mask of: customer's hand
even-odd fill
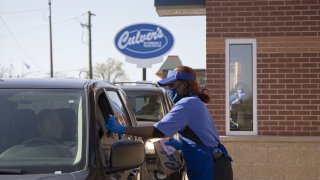
[[[182,147],[182,143],[179,141],[173,138],[170,138],[169,141],[165,142],[165,145],[174,147],[176,150],[182,150],[183,148]]]
[[[117,121],[116,120],[114,116],[115,115],[110,115],[112,116],[108,116],[110,117],[106,120],[105,127],[107,129],[113,133],[124,134],[126,130],[127,127],[125,126],[123,126]]]

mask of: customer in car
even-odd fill
[[[200,91],[199,87],[196,81],[195,71],[191,68],[186,66],[180,66],[173,70],[169,71],[167,78],[163,79],[157,83],[161,86],[166,86],[169,88],[167,92],[169,96],[175,104],[169,113],[163,117],[160,121],[153,126],[147,127],[126,127],[119,124],[113,116],[107,119],[105,127],[114,133],[127,134],[144,137],[161,137],[166,136],[171,137],[178,132],[180,141],[174,139],[165,143],[182,151],[186,164],[188,179],[192,180],[197,179],[233,180],[233,175],[231,163],[232,160],[225,147],[221,144],[217,129],[210,113],[206,105],[211,100],[204,90]]]
[[[58,112],[54,110],[49,109],[45,109],[41,111],[40,111],[37,116],[38,125],[38,129],[42,138],[43,138],[51,139],[57,141],[61,141],[61,139],[64,129],[61,119]]]
[[[39,131],[41,137],[39,138],[28,140],[27,143],[38,143],[57,144],[62,145],[59,147],[63,147],[71,156],[75,155],[77,148],[77,142],[69,139],[65,137],[64,136],[65,131],[71,131],[70,129],[66,129],[66,128],[63,123],[61,115],[60,115],[58,110],[50,109],[44,109],[37,114],[38,127],[38,131]]]

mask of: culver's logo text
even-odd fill
[[[160,153],[166,156],[167,157],[167,161],[164,162],[164,165],[165,167],[174,171],[176,171],[182,168],[182,165],[179,160],[176,159],[174,154],[171,154],[169,155],[163,150],[162,149]]]
[[[127,27],[123,29],[116,35],[115,40],[115,44],[118,50],[125,55],[137,59],[150,59],[162,56],[170,51],[174,43],[174,39],[171,33],[166,29],[158,25],[152,24],[148,24],[137,24]]]

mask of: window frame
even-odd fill
[[[256,43],[256,39],[226,39],[225,44],[225,69],[226,67],[225,80],[226,106],[226,111],[225,109],[226,115],[226,135],[256,135],[258,134],[257,127],[257,56]],[[243,44],[251,44],[252,46],[252,82],[252,88],[253,93],[252,91],[253,117],[253,130],[251,131],[231,131],[230,128],[230,109],[229,98],[230,68],[229,70],[230,64],[229,54],[230,52],[230,45],[240,45]]]

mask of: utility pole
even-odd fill
[[[91,16],[95,16],[96,15],[90,12],[92,11],[88,11],[88,25],[82,24],[81,25],[86,27],[88,28],[89,44],[88,42],[89,52],[89,78],[91,79],[93,78],[92,67],[92,45],[91,30]]]
[[[88,11],[88,27],[89,43],[89,78],[91,79],[93,78],[92,67],[92,45],[91,41],[92,43],[91,34],[91,16],[94,15],[94,16],[96,15],[90,12],[92,11]]]
[[[143,81],[146,81],[146,68],[143,68]]]
[[[9,78],[12,78],[12,71],[13,67],[12,62],[10,65]]]
[[[49,28],[50,44],[50,77],[53,78],[53,60],[52,45],[52,28],[51,24],[52,26],[51,17],[51,0],[48,1],[49,9]]]

